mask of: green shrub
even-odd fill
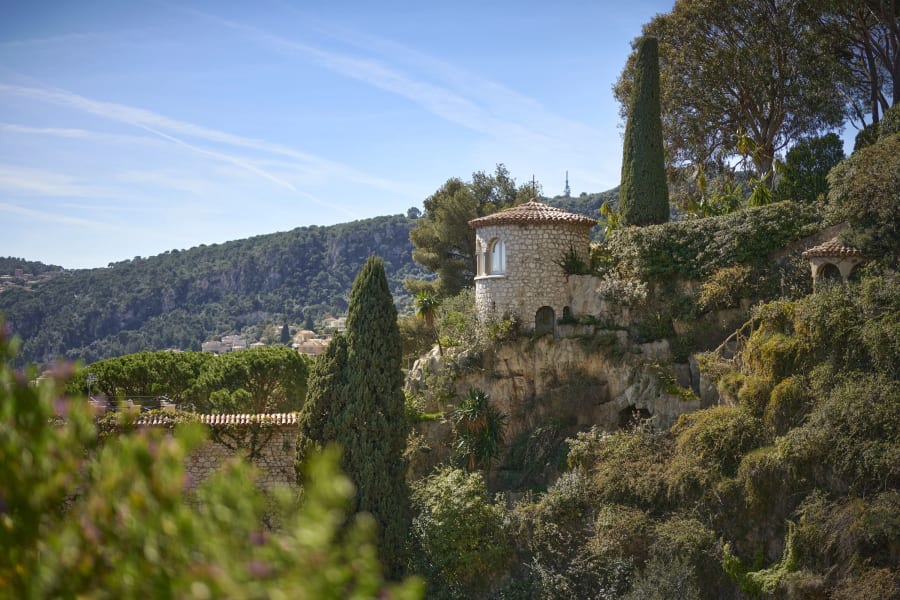
[[[746,265],[737,265],[719,269],[702,283],[697,302],[699,309],[704,312],[714,310],[733,308],[737,306],[742,298],[751,297],[755,292],[755,275],[753,269]]]
[[[900,388],[896,381],[885,376],[860,373],[848,373],[839,377],[830,390],[820,391],[823,395],[803,425],[791,430],[776,442],[793,469],[823,489],[842,494],[849,492],[861,494],[900,486]]]
[[[528,549],[524,557],[533,584],[527,597],[557,599],[599,597],[618,597],[627,590],[634,567],[629,559],[598,556],[586,542],[594,531],[597,500],[596,488],[590,479],[579,469],[563,474],[538,502],[521,504],[513,512],[512,519],[519,546]]]
[[[827,214],[831,223],[848,222],[850,229],[841,235],[845,242],[861,250],[868,256],[896,270],[900,249],[900,212],[897,208],[900,191],[900,134],[896,133],[881,138],[874,144],[856,151],[853,155],[833,168],[828,176],[829,188]]]
[[[776,436],[784,435],[788,430],[801,424],[811,407],[811,401],[807,388],[808,384],[801,377],[793,376],[785,379],[775,385],[770,394],[768,403],[765,407],[764,422],[771,433]]]
[[[586,275],[592,272],[590,264],[575,250],[574,246],[570,246],[563,256],[556,260],[555,263],[560,266],[567,275]]]
[[[900,104],[896,104],[885,111],[879,124],[878,135],[878,139],[884,138],[900,132]]]
[[[704,279],[719,269],[740,264],[766,264],[770,254],[791,242],[816,232],[820,227],[820,220],[815,207],[785,202],[749,209],[723,216],[673,222],[637,228],[621,228],[610,234],[609,245],[610,252],[624,275],[645,280],[662,281],[672,277],[687,279]]]
[[[740,406],[746,410],[754,417],[760,419],[764,416],[770,397],[771,392],[773,388],[772,380],[756,376],[749,376],[738,392],[738,399]]]
[[[700,590],[694,570],[690,563],[682,557],[677,556],[670,558],[653,557],[641,571],[635,575],[632,586],[628,593],[622,596],[622,600],[666,600],[670,599],[691,600],[699,600],[705,597]]]
[[[681,415],[672,429],[675,440],[675,451],[667,466],[667,478],[670,495],[687,500],[698,499],[712,492],[719,479],[735,476],[743,455],[759,446],[765,440],[761,421],[740,408],[719,406],[693,413]]]
[[[787,461],[776,446],[766,446],[757,449],[744,456],[739,466],[737,476],[742,485],[747,505],[751,513],[760,519],[770,519],[774,515],[785,518],[795,506],[788,506],[787,500],[795,495],[797,490],[791,486],[792,480]]]
[[[745,384],[748,376],[743,373],[735,371],[729,371],[722,374],[717,381],[717,389],[722,404],[733,406],[737,406],[739,402],[738,395],[741,389]]]
[[[684,515],[676,514],[658,523],[654,532],[655,539],[651,551],[652,557],[648,567],[655,561],[677,565],[682,564],[686,567],[686,574],[692,575],[691,579],[701,592],[701,597],[725,597],[724,590],[731,587],[720,566],[721,543],[716,532],[695,518]]]
[[[643,510],[622,505],[604,504],[599,508],[595,524],[595,532],[589,543],[593,552],[599,556],[615,557],[620,556],[630,558],[640,568],[648,558],[652,545],[653,523],[649,515]]]
[[[595,491],[595,498],[603,502],[626,504],[646,509],[655,513],[664,510],[666,506],[666,490],[663,476],[665,465],[671,446],[671,441],[666,434],[651,431],[648,427],[638,427],[630,431],[602,436],[595,431],[587,434],[582,433],[570,442],[569,464],[590,471]]]
[[[896,542],[900,537],[900,492],[891,489],[868,498],[848,497],[834,501],[828,499],[822,494],[812,494],[798,510],[800,518],[796,531],[796,541],[798,560],[804,567],[821,572],[837,567],[845,573],[853,569],[855,565],[865,564],[870,567],[897,567],[898,556]]]
[[[853,154],[856,154],[856,152],[872,145],[878,140],[880,128],[878,123],[873,123],[866,126],[857,132],[854,143]]]
[[[504,572],[511,553],[511,547],[503,528],[504,510],[489,502],[483,477],[477,473],[467,473],[459,469],[445,468],[413,486],[412,503],[417,516],[413,520],[412,533],[417,550],[413,563],[414,570],[426,576],[429,582],[429,597],[438,597],[442,593],[447,597],[471,597],[485,591],[500,573]]]

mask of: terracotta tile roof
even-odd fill
[[[211,426],[238,425],[247,425],[255,423],[264,423],[278,425],[296,425],[298,421],[298,412],[290,413],[264,414],[196,414],[197,421],[203,424]],[[137,425],[147,426],[168,425],[172,424],[172,417],[164,413],[156,413],[151,415],[140,416],[137,421]]]
[[[538,223],[567,223],[591,227],[597,224],[597,221],[588,217],[570,212],[535,201],[532,201],[469,221],[469,226],[475,228],[491,225],[521,224]]]
[[[804,258],[820,257],[831,258],[858,257],[864,256],[861,251],[853,247],[847,246],[840,242],[839,237],[835,237],[819,245],[809,249],[802,254]]]

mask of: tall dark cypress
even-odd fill
[[[302,483],[302,465],[311,453],[321,448],[327,441],[336,439],[337,416],[343,412],[346,399],[347,340],[342,336],[337,334],[331,341],[324,352],[315,359],[309,374],[307,395],[299,416],[299,433],[297,443],[297,458],[295,464],[298,482]]]
[[[644,225],[667,222],[669,217],[668,194],[665,170],[660,107],[658,45],[656,37],[646,36],[638,41],[633,86],[624,138],[622,173],[619,202],[619,213],[624,225]]]
[[[408,432],[402,388],[401,345],[396,311],[381,259],[371,256],[357,276],[350,293],[345,342],[338,337],[317,361],[310,378],[307,405],[301,415],[301,432],[298,444],[298,459],[303,459],[312,447],[332,442],[339,444],[342,450],[342,468],[356,486],[356,510],[370,513],[377,522],[380,557],[389,577],[396,578],[402,574],[406,560],[405,549],[409,523],[409,498],[405,478],[407,465],[403,458]]]

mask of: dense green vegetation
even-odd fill
[[[427,290],[443,296],[454,295],[470,283],[475,274],[476,266],[474,230],[468,225],[469,221],[532,199],[538,191],[527,185],[518,186],[503,164],[498,164],[494,173],[490,174],[480,171],[473,173],[470,182],[453,177],[446,182],[433,194],[424,200],[425,213],[417,222],[415,227],[410,233],[410,238],[414,246],[413,255],[414,260],[438,277],[433,281],[407,280],[406,287],[415,293]]]
[[[67,391],[75,395],[88,393],[93,396],[104,396],[113,401],[130,401],[144,408],[158,408],[162,397],[184,409],[207,413],[267,413],[299,410],[305,399],[309,358],[288,347],[268,346],[220,355],[210,353],[161,351],[136,353],[96,362],[75,374],[67,384]]]
[[[56,271],[61,271],[62,267],[46,264],[36,261],[28,261],[22,258],[12,257],[0,257],[0,275],[13,275],[17,269],[22,269],[24,273],[29,273],[35,275],[47,272]]]
[[[355,279],[350,296],[346,336],[335,337],[310,381],[310,398],[300,414],[300,430],[297,444],[298,464],[302,464],[313,453],[313,449],[333,444],[342,449],[341,465],[357,489],[353,506],[356,511],[369,513],[376,520],[379,553],[388,574],[396,578],[404,571],[406,564],[406,545],[409,526],[409,497],[405,478],[407,465],[403,456],[409,428],[406,418],[401,367],[401,345],[396,312],[381,259],[371,256]]]
[[[828,192],[827,177],[830,170],[845,158],[842,141],[834,132],[821,137],[816,137],[800,141],[789,150],[786,155],[776,193],[778,199],[802,202],[813,202]]]
[[[623,225],[645,225],[663,223],[669,220],[668,188],[666,180],[660,111],[658,44],[656,37],[646,36],[637,42],[634,74],[627,122],[623,142],[623,154],[619,206],[619,216]]]
[[[170,348],[199,350],[201,342],[230,333],[247,332],[254,340],[262,328],[272,324],[311,323],[327,315],[337,316],[345,313],[350,284],[365,260],[375,252],[384,257],[392,291],[403,308],[412,302],[400,283],[407,277],[423,277],[423,271],[411,261],[408,234],[415,221],[395,215],[327,227],[309,227],[225,243],[113,263],[107,268],[70,271],[37,285],[34,290],[12,289],[0,293],[0,309],[12,330],[24,340],[17,361],[47,363],[59,358],[78,359],[88,362],[134,352]]]
[[[507,439],[505,416],[479,388],[456,398],[455,378],[490,367],[491,350],[517,339],[525,349],[552,340],[523,333],[516,319],[476,322],[472,288],[474,242],[466,221],[531,198],[535,190],[517,186],[504,169],[449,181],[430,197],[414,229],[402,216],[368,221],[366,240],[319,227],[123,263],[0,295],[19,333],[27,323],[24,345],[35,356],[99,356],[100,349],[153,346],[170,326],[195,344],[198,333],[313,319],[338,305],[349,309],[348,327],[311,366],[297,449],[300,505],[276,495],[277,527],[262,531],[263,501],[240,460],[189,496],[182,490],[184,454],[202,437],[195,428],[179,429],[173,438],[123,428],[102,446],[80,401],[57,400],[52,381],[35,388],[8,368],[13,355],[0,343],[0,582],[25,598],[68,594],[260,596],[272,589],[300,597],[369,597],[384,593],[376,552],[393,580],[405,570],[422,575],[432,598],[693,598],[886,599],[900,597],[900,157],[900,111],[884,107],[889,90],[898,101],[897,63],[880,56],[863,65],[859,48],[894,47],[900,29],[895,3],[875,1],[827,3],[679,0],[671,13],[657,16],[644,29],[660,38],[664,137],[671,174],[701,218],[613,230],[592,254],[599,296],[629,308],[629,324],[603,323],[603,332],[582,336],[587,351],[644,366],[639,344],[666,340],[671,351],[654,366],[665,392],[693,399],[693,391],[679,388],[669,371],[693,358],[718,393],[707,408],[683,415],[669,431],[637,421],[615,431],[575,430],[550,417]],[[112,396],[166,394],[203,410],[292,409],[303,403],[307,364],[287,349],[273,348],[258,354],[143,353],[91,364],[97,388]],[[793,242],[844,221],[843,239],[863,250],[868,260],[847,283],[812,282]],[[408,280],[419,314],[398,319],[392,298],[401,275],[421,275],[398,253],[390,280],[380,260],[367,260],[348,297],[343,293],[364,249],[379,251],[405,227],[413,240],[415,259],[438,278]],[[841,162],[834,136],[816,137],[862,103],[874,122],[851,157]],[[436,342],[449,357],[403,402],[400,367]],[[595,217],[601,200],[618,201],[617,191],[549,200],[552,204]],[[443,450],[443,457],[413,470],[407,493],[407,458]],[[518,475],[492,478],[492,464],[503,453]],[[616,94],[631,91],[636,55],[627,64]],[[95,332],[96,346],[70,346],[85,331]],[[428,427],[446,418],[448,436],[441,442]],[[320,459],[317,451],[334,442],[342,457]],[[570,324],[597,327],[597,315],[577,315]],[[785,170],[777,180],[775,157],[788,148]],[[724,311],[738,316],[737,332],[721,324]],[[83,372],[68,385],[79,392],[88,385]],[[569,382],[556,382],[554,394],[567,395]],[[53,407],[65,412],[66,422],[51,421]],[[447,413],[424,414],[424,406],[436,406]],[[338,460],[349,478],[333,475]],[[417,591],[409,581],[397,595]],[[544,469],[554,478],[530,477]]]
[[[874,145],[863,148],[833,169],[828,176],[830,186],[828,211],[831,219],[836,222],[847,221],[851,228],[844,236],[846,241],[873,257],[884,256],[895,269],[900,258],[900,212],[897,207],[900,202],[900,132],[880,138]]]
[[[608,250],[623,274],[651,281],[660,281],[673,276],[685,279],[703,279],[719,269],[743,263],[758,264],[769,262],[771,254],[793,241],[812,234],[822,228],[818,207],[785,202],[757,208],[751,208],[723,216],[688,220],[637,228],[625,228],[614,231],[609,239]]]
[[[374,523],[364,515],[347,517],[354,486],[338,470],[336,452],[315,458],[306,465],[305,492],[300,503],[288,489],[265,495],[253,484],[253,470],[239,457],[192,492],[186,491],[185,456],[202,443],[206,435],[201,425],[181,425],[172,432],[145,428],[99,440],[90,409],[83,398],[61,398],[58,393],[69,373],[58,369],[53,378],[36,387],[9,366],[15,352],[0,327],[0,586],[4,597],[29,599],[65,597],[104,598],[224,598],[420,598],[422,589],[414,579],[392,587],[385,584],[378,561]],[[274,519],[280,525],[274,529],[265,525]]]

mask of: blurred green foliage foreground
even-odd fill
[[[354,492],[351,482],[338,471],[336,451],[326,452],[309,460],[302,499],[286,489],[265,494],[254,486],[252,468],[239,458],[191,492],[183,458],[206,439],[202,425],[188,424],[173,431],[147,428],[102,439],[98,438],[88,403],[84,399],[57,396],[70,372],[60,367],[51,380],[33,384],[33,373],[12,370],[16,343],[5,338],[0,324],[0,598],[288,598],[311,599],[344,598],[420,598],[422,584],[413,578],[398,584],[385,582],[374,546],[374,524],[367,515],[347,516],[346,507]]]

